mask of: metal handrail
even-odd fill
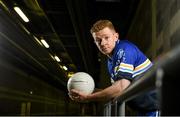
[[[121,104],[134,98],[139,95],[151,90],[156,89],[161,93],[159,89],[161,88],[162,80],[162,79],[164,76],[164,70],[166,69],[173,69],[172,67],[176,66],[178,62],[179,60],[180,62],[180,45],[178,45],[170,51],[168,52],[157,61],[155,63],[152,68],[148,71],[140,78],[131,84],[128,88],[124,90],[120,96],[109,102],[104,106],[108,106],[106,105],[110,106],[115,105],[122,106]],[[112,113],[111,110],[107,110],[111,112],[106,112],[106,110],[105,109],[105,113],[108,113],[108,116],[113,115],[119,115],[124,116],[125,112],[122,111],[123,109],[124,111],[124,107],[117,109],[118,108],[117,106],[115,113]],[[166,70],[166,71],[167,72],[169,70]],[[122,112],[120,112],[121,110]],[[172,65],[173,64],[175,65]]]

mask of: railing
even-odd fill
[[[173,86],[171,79],[175,81],[174,84],[179,83],[180,83],[180,78],[178,78],[178,71],[180,74],[180,44],[173,49],[167,53],[158,60],[157,61],[149,71],[145,73],[142,77],[133,83],[118,97],[111,101],[106,104],[105,103],[104,114],[106,116],[125,116],[125,102],[126,102],[134,98],[139,95],[144,93],[148,91],[156,89],[158,92],[158,97],[161,111],[161,115],[177,115],[180,109],[178,108],[179,106],[180,101],[178,101],[179,95],[178,97],[174,94],[178,93],[178,87],[180,87],[180,84],[175,86]],[[168,90],[170,91],[168,92],[175,92],[170,96],[166,90]],[[172,100],[169,99],[176,99],[172,105],[172,101]],[[169,103],[173,107],[168,107],[167,103],[168,105]],[[172,89],[171,91],[172,87],[174,87],[173,90]],[[167,85],[169,88],[167,89]]]

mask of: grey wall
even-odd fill
[[[157,41],[158,43],[156,48],[157,54],[158,55],[166,52],[175,46],[180,43],[180,1],[178,0],[157,0],[157,4],[156,8],[157,10],[156,14],[157,20]]]
[[[151,0],[140,0],[140,2],[138,8],[134,17],[132,21],[132,23],[128,32],[127,37],[127,38],[138,46],[143,52],[147,52],[149,47],[151,47],[152,39],[152,15]]]
[[[156,60],[157,58],[165,53],[177,45],[180,41],[179,36],[180,32],[180,1],[178,0],[141,0],[138,9],[134,18],[130,29],[127,36],[128,36],[129,40],[133,41],[134,43],[138,45],[141,50],[149,57],[153,60]]]

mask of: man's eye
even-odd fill
[[[96,40],[96,41],[99,45],[101,42],[101,40]]]
[[[105,36],[105,40],[108,40],[109,39],[108,35],[106,38]]]

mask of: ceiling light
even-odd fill
[[[49,46],[47,42],[43,39],[41,39],[42,44],[47,48],[49,48]]]
[[[59,62],[61,61],[58,56],[54,56],[54,57],[58,63]]]
[[[33,36],[36,41],[41,45],[42,45],[42,44],[37,37]]]
[[[54,60],[56,58],[52,57],[54,56],[49,53],[50,57]]]
[[[63,66],[63,69],[67,71],[69,69],[65,66]]]
[[[18,14],[25,22],[29,22],[29,20],[19,7],[14,7],[14,9]]]

